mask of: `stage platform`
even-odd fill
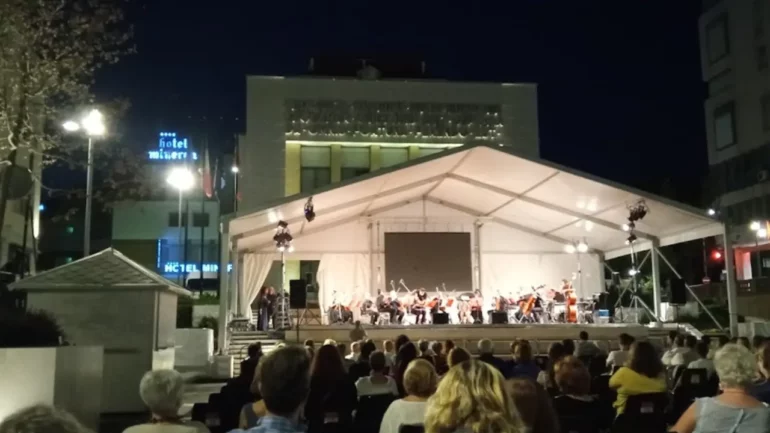
[[[457,346],[466,348],[475,354],[478,341],[485,338],[492,340],[498,353],[508,353],[509,344],[515,339],[529,339],[537,353],[545,353],[549,344],[568,338],[576,340],[581,329],[587,331],[591,340],[604,350],[617,348],[617,336],[625,332],[639,339],[649,339],[656,340],[662,333],[651,333],[650,328],[641,325],[627,324],[537,324],[530,325],[514,324],[497,325],[397,325],[385,327],[363,325],[368,337],[376,341],[379,349],[380,342],[387,339],[395,340],[398,335],[404,334],[414,341],[422,339],[434,341],[453,340]],[[317,344],[322,344],[325,339],[332,339],[339,343],[350,343],[349,333],[353,329],[353,325],[300,325],[299,330],[294,329],[285,331],[285,341],[290,342],[302,342],[310,338]]]

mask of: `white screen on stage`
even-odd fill
[[[470,233],[464,232],[390,232],[384,234],[385,244],[385,272],[386,280],[392,280],[397,282],[403,279],[406,285],[412,290],[422,287],[431,292],[443,283],[449,291],[471,291],[473,288]]]

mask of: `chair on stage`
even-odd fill
[[[390,323],[391,317],[390,312],[380,312],[378,317],[377,324],[379,326],[386,326],[390,325]]]

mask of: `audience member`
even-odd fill
[[[453,340],[449,339],[448,339],[443,343],[445,353],[448,354],[451,350],[455,348],[455,344]]]
[[[348,372],[350,368],[355,362],[355,361],[346,356],[346,352],[347,346],[343,343],[338,343],[336,347],[341,358],[342,358],[343,366],[346,372]]]
[[[522,433],[525,427],[514,405],[509,391],[505,386],[505,380],[498,370],[486,363],[475,360],[470,360],[452,368],[440,382],[436,393],[429,399],[426,409],[424,423],[426,433],[462,432],[475,433]]]
[[[431,349],[434,354],[434,365],[439,376],[445,374],[448,369],[446,353],[444,352],[442,343],[438,341],[431,342]]]
[[[750,349],[756,352],[760,348],[765,339],[766,338],[760,335],[754,335],[752,338],[751,343],[751,347]]]
[[[552,406],[551,398],[543,387],[529,379],[523,378],[516,378],[506,382],[511,394],[512,400],[524,424],[526,433],[559,433],[558,418]]]
[[[249,345],[247,348],[247,358],[240,362],[240,372],[239,376],[243,385],[250,385],[253,381],[258,363],[263,354],[261,342],[257,342]]]
[[[589,334],[585,331],[580,331],[579,336],[579,340],[573,353],[566,350],[566,346],[565,348],[566,354],[569,355],[573,354],[578,357],[592,357],[597,356],[602,352],[595,343],[589,341]]]
[[[256,426],[248,430],[248,433],[301,433],[306,430],[300,423],[300,414],[310,390],[310,359],[305,349],[298,346],[285,346],[275,349],[264,357],[257,368],[256,379],[259,384],[259,391],[262,396],[266,413],[257,420]],[[321,354],[325,349],[332,352],[339,360],[339,354],[333,346],[324,345],[317,353]],[[245,433],[245,430],[235,430],[230,433]]]
[[[395,365],[395,356],[396,358],[395,346],[392,340],[385,340],[383,343],[383,352],[386,358],[386,363],[389,368],[393,368]]]
[[[358,320],[354,322],[354,328],[350,331],[349,335],[350,341],[354,341],[353,342],[365,340],[367,336],[366,331],[362,327],[361,322]]]
[[[713,360],[714,352],[716,351],[712,348],[712,344],[711,337],[707,335],[703,335],[700,340],[700,342],[702,342],[706,344],[706,345],[709,349],[709,351],[707,355],[707,359]]]
[[[315,349],[315,345],[314,340],[310,339],[306,339],[304,342],[304,345],[309,354],[311,358],[314,356]]]
[[[182,433],[209,432],[208,428],[200,422],[184,422],[179,414],[184,390],[184,381],[182,375],[174,370],[154,370],[146,373],[142,378],[139,385],[139,394],[142,400],[152,415],[152,419],[149,423],[137,425],[127,428],[123,433],[156,433],[165,432]]]
[[[455,366],[472,359],[472,357],[469,352],[462,348],[456,347],[449,352],[447,359],[447,364],[450,369]]]
[[[618,368],[624,365],[627,361],[630,348],[634,341],[634,337],[626,333],[621,333],[618,338],[619,350],[614,350],[609,353],[605,365],[611,369]]]
[[[357,403],[357,392],[355,386],[346,373],[339,352],[331,346],[323,346],[318,351],[313,361],[311,370],[310,389],[306,404],[304,414],[308,424],[308,431],[313,432],[320,431],[325,424],[336,424],[344,429],[350,426],[352,422],[352,413]]]
[[[380,433],[398,433],[401,425],[407,425],[422,424],[425,418],[426,402],[436,389],[438,379],[433,365],[423,359],[413,359],[404,372],[403,381],[406,397],[393,401],[384,414],[380,427]]]
[[[0,433],[91,433],[89,429],[84,426],[72,415],[64,410],[41,404],[28,407],[15,412],[7,416],[0,424]]]
[[[684,335],[677,334],[672,345],[669,350],[665,351],[661,358],[662,363],[666,366],[670,366],[673,359],[678,353],[689,351],[684,346],[685,339]]]
[[[358,361],[358,360],[360,356],[361,346],[361,342],[357,341],[353,341],[350,346],[351,352],[351,353],[344,357],[347,359],[353,361]]]
[[[750,340],[749,341],[748,337],[739,337],[737,340],[737,344],[741,345],[746,348],[750,350],[752,348]]]
[[[565,339],[561,341],[561,342],[565,355],[572,355],[575,353],[576,347],[574,341],[571,339]]]
[[[404,374],[407,367],[412,360],[417,359],[418,355],[417,350],[414,344],[410,342],[406,342],[399,350],[396,359],[395,374],[392,375],[396,381],[399,391],[399,395],[405,395],[405,391],[403,386]]]
[[[586,366],[575,356],[566,356],[556,363],[554,370],[556,383],[561,394],[554,399],[554,407],[563,427],[573,427],[582,426],[593,432],[610,426],[601,425],[601,420],[608,418],[599,401],[590,394],[591,382],[591,376]]]
[[[357,380],[356,385],[357,393],[359,397],[371,395],[390,394],[399,395],[397,386],[395,380],[385,375],[386,365],[386,358],[384,352],[376,351],[369,356],[369,364],[371,368],[370,374]]]
[[[770,342],[765,341],[757,352],[756,354],[758,371],[760,377],[755,381],[750,389],[750,392],[752,396],[765,403],[770,404]]]
[[[398,335],[395,341],[395,353],[397,354],[402,346],[409,342],[411,342],[410,341],[409,337],[403,334],[399,334],[401,335]]]
[[[430,347],[430,341],[422,339],[418,341],[419,358],[423,359],[435,365],[434,355]]]
[[[540,371],[537,378],[537,383],[547,389],[557,389],[554,378],[554,364],[567,354],[562,343],[551,343],[548,352],[548,359],[545,370]]]
[[[494,356],[494,345],[492,341],[488,339],[481,339],[478,343],[479,356],[479,360],[483,361],[496,368],[500,373],[504,375],[506,370],[505,362],[501,359]]]
[[[679,433],[706,432],[740,432],[763,433],[770,432],[770,409],[760,401],[750,395],[748,390],[756,374],[756,366],[754,357],[749,349],[738,345],[728,344],[716,352],[714,361],[717,374],[720,380],[721,394],[715,397],[698,398],[682,415],[674,426],[671,431]]]
[[[718,345],[718,349],[723,347],[730,342],[730,340],[727,336],[723,334],[724,335],[719,335],[717,339]]]
[[[682,350],[672,356],[670,363],[671,366],[676,366],[681,365],[688,366],[691,362],[695,361],[699,358],[697,353],[695,351],[695,347],[698,341],[696,337],[692,335],[686,335],[684,338],[684,346]]]
[[[369,361],[369,358],[372,353],[376,351],[376,344],[372,341],[367,341],[362,344],[359,358],[348,370],[352,383],[354,383],[360,378],[368,376],[371,369]]]
[[[703,341],[699,341],[695,346],[694,354],[695,352],[699,358],[693,361],[688,364],[688,369],[706,369],[710,377],[715,371],[713,360],[708,358],[709,350],[709,344]]]
[[[250,401],[243,404],[239,416],[238,427],[242,429],[248,429],[254,427],[260,418],[266,415],[266,409],[264,405],[264,401],[261,397],[259,389],[259,378],[258,371],[260,367],[258,366],[255,370],[255,374],[249,389],[250,393],[254,396],[259,396],[258,401]]]
[[[337,343],[334,339],[328,338],[324,340],[323,345],[329,345],[336,346],[337,344]]]
[[[540,372],[539,367],[534,363],[531,345],[528,340],[520,340],[512,343],[513,357],[512,362],[508,371],[509,377],[514,378],[528,378],[534,381],[536,381]]]
[[[666,392],[666,380],[663,366],[654,347],[647,341],[638,341],[632,344],[628,361],[609,379],[609,387],[617,391],[617,398],[614,404],[618,414],[623,413],[628,396],[648,393]]]
[[[672,330],[668,332],[668,334],[666,342],[666,346],[670,349],[674,347],[676,340],[676,339],[679,334],[680,333],[676,330]]]

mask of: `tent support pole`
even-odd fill
[[[476,271],[476,290],[482,291],[482,283],[481,260],[481,246],[480,239],[481,227],[482,223],[478,220],[474,222],[474,247]]]
[[[686,288],[700,306],[705,311],[720,330],[721,332],[724,328],[696,294],[692,289],[690,285],[684,282]],[[656,248],[655,251],[658,255],[678,278],[683,280],[681,274],[676,270],[659,249]]]
[[[723,225],[723,235],[724,252],[726,275],[726,285],[728,306],[729,318],[729,323],[730,333],[733,338],[739,335],[738,327],[737,294],[737,288],[735,271],[734,252],[731,240],[728,235],[726,226]]]
[[[375,281],[376,276],[375,275],[374,246],[374,240],[373,223],[369,222],[367,227],[368,231],[369,241],[369,253],[370,279],[369,296],[375,296],[377,288]]]
[[[234,244],[235,254],[233,264],[233,283],[231,286],[231,302],[230,300],[231,309],[234,309],[234,316],[239,316],[241,309],[240,289],[242,286],[242,279],[241,275],[242,271],[242,261],[243,257],[240,251],[239,252]]]
[[[219,289],[219,309],[218,332],[218,340],[220,353],[226,353],[229,346],[229,337],[227,333],[230,313],[231,311],[229,303],[229,299],[231,288],[230,274],[228,271],[228,265],[231,256],[229,232],[223,231],[220,236],[220,240]]]
[[[660,267],[659,258],[658,254],[652,254],[651,257],[652,273],[653,295],[653,308],[655,317],[658,321],[657,324],[660,325],[661,316],[661,290]],[[656,237],[651,241],[652,245],[652,249],[659,252],[660,242]]]

